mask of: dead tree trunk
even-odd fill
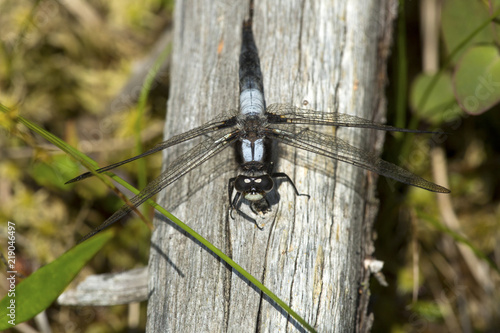
[[[363,263],[373,252],[371,232],[377,205],[374,197],[375,175],[348,164],[329,160],[314,154],[280,146],[280,161],[275,171],[288,173],[301,193],[307,193],[312,197],[297,197],[289,184],[281,183],[271,212],[258,222],[265,225],[262,231],[240,216],[233,220],[228,215],[227,180],[236,175],[237,169],[232,150],[228,149],[178,181],[160,195],[160,203],[222,250],[268,287],[320,332],[369,331],[371,318],[367,316],[368,276]],[[274,103],[287,103],[318,110],[343,112],[378,121],[383,120],[385,110],[384,89],[386,74],[385,64],[391,39],[396,0],[314,1],[285,1],[255,0],[254,33],[260,56],[267,105]],[[152,242],[149,270],[150,279],[147,330],[153,332],[293,331],[301,326],[216,256],[163,218],[157,217]],[[238,65],[242,21],[248,13],[248,1],[216,1],[182,0],[176,2],[171,85],[164,136],[169,137],[204,123],[218,113],[238,106]],[[362,130],[325,128],[326,133],[334,134],[356,146],[372,151],[380,150],[384,133]],[[166,151],[167,164],[193,144],[188,144]]]

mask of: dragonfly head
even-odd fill
[[[254,202],[262,200],[266,195],[269,192],[273,189],[274,183],[271,176],[266,174],[259,176],[247,176],[241,175],[237,176],[234,186],[236,191],[242,193],[243,197],[249,201]]]

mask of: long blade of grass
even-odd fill
[[[290,315],[308,330],[311,332],[315,332],[314,328],[310,325],[284,302],[280,299],[259,281],[216,247],[184,223],[151,199],[145,201],[189,234],[204,245],[252,283],[265,294],[284,309]],[[22,117],[18,116],[17,120],[25,125],[58,147],[69,155],[80,161],[91,170],[95,170],[96,163],[91,159],[72,147],[62,140]],[[141,192],[116,175],[113,175],[112,178],[135,194]],[[100,179],[105,178],[102,174],[96,174]],[[3,106],[0,109],[7,110]]]

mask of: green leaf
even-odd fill
[[[488,20],[490,14],[488,6],[483,1],[459,0],[447,0],[443,6],[441,22],[444,42],[449,53],[457,47],[463,41],[464,37],[470,34],[479,26]],[[472,45],[480,43],[494,43],[493,29],[482,29],[470,40],[461,49],[454,59],[455,62],[466,49]]]
[[[437,126],[444,122],[452,121],[461,115],[463,113],[455,100],[451,78],[449,74],[444,73],[439,76],[433,88],[428,95],[424,105],[420,105],[429,86],[436,78],[436,76],[420,74],[414,81],[411,87],[410,94],[410,107],[417,113],[419,117]]]
[[[454,76],[453,84],[457,100],[463,109],[468,113],[476,115],[482,113],[498,103],[500,99],[500,56],[497,47],[493,45],[484,45],[470,48],[466,52],[457,65]]]
[[[443,65],[438,72],[433,78],[426,88],[417,104],[418,105],[417,109],[422,109],[426,104],[431,92],[433,91],[436,84],[441,75],[445,75],[445,71],[450,67],[453,61],[457,56],[459,54],[465,50],[466,45],[468,45],[488,26],[497,19],[497,16],[500,16],[500,7],[499,9],[500,0],[495,0],[491,2],[495,3],[494,4],[493,8],[497,8],[491,16],[490,16],[462,39],[458,43],[453,49],[450,48],[449,54],[444,61]],[[448,0],[447,5],[451,5],[452,2]],[[414,128],[411,122],[409,128]],[[413,117],[413,119],[417,119],[417,117]]]
[[[13,299],[15,307],[15,324],[20,323],[30,319],[48,307],[63,291],[84,266],[103,246],[107,241],[113,237],[113,231],[109,230],[98,235],[78,245],[67,252],[51,263],[42,267],[18,284],[15,288],[14,295],[7,294],[0,302],[0,331],[13,326],[7,321],[12,319],[8,316],[11,310],[9,307]]]

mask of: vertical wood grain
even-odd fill
[[[309,194],[312,198],[296,197],[289,183],[280,184],[270,213],[257,221],[265,227],[261,231],[239,215],[233,221],[228,214],[227,180],[236,175],[237,167],[230,148],[161,192],[158,202],[221,249],[274,292],[320,332],[369,331],[371,319],[366,313],[369,294],[368,277],[362,262],[373,252],[371,233],[377,206],[374,194],[376,175],[347,164],[329,160],[314,154],[280,146],[280,159],[276,171],[285,172],[293,179],[300,192]],[[274,103],[287,103],[319,110],[339,111],[378,121],[383,120],[385,110],[384,89],[386,74],[385,63],[391,40],[395,0],[315,1],[255,1],[254,33],[260,56],[267,105]],[[149,267],[150,276],[147,331],[155,332],[295,331],[302,328],[281,309],[201,245],[178,230],[171,222],[156,218]],[[248,1],[216,1],[185,0],[176,2],[170,97],[168,102],[165,138],[202,124],[218,113],[238,106],[238,61],[241,37],[241,24],[248,11]],[[325,133],[335,134],[357,146],[372,151],[380,150],[384,134],[366,130],[324,128]],[[166,164],[194,144],[169,149],[164,155]],[[251,214],[245,204],[242,209]]]

